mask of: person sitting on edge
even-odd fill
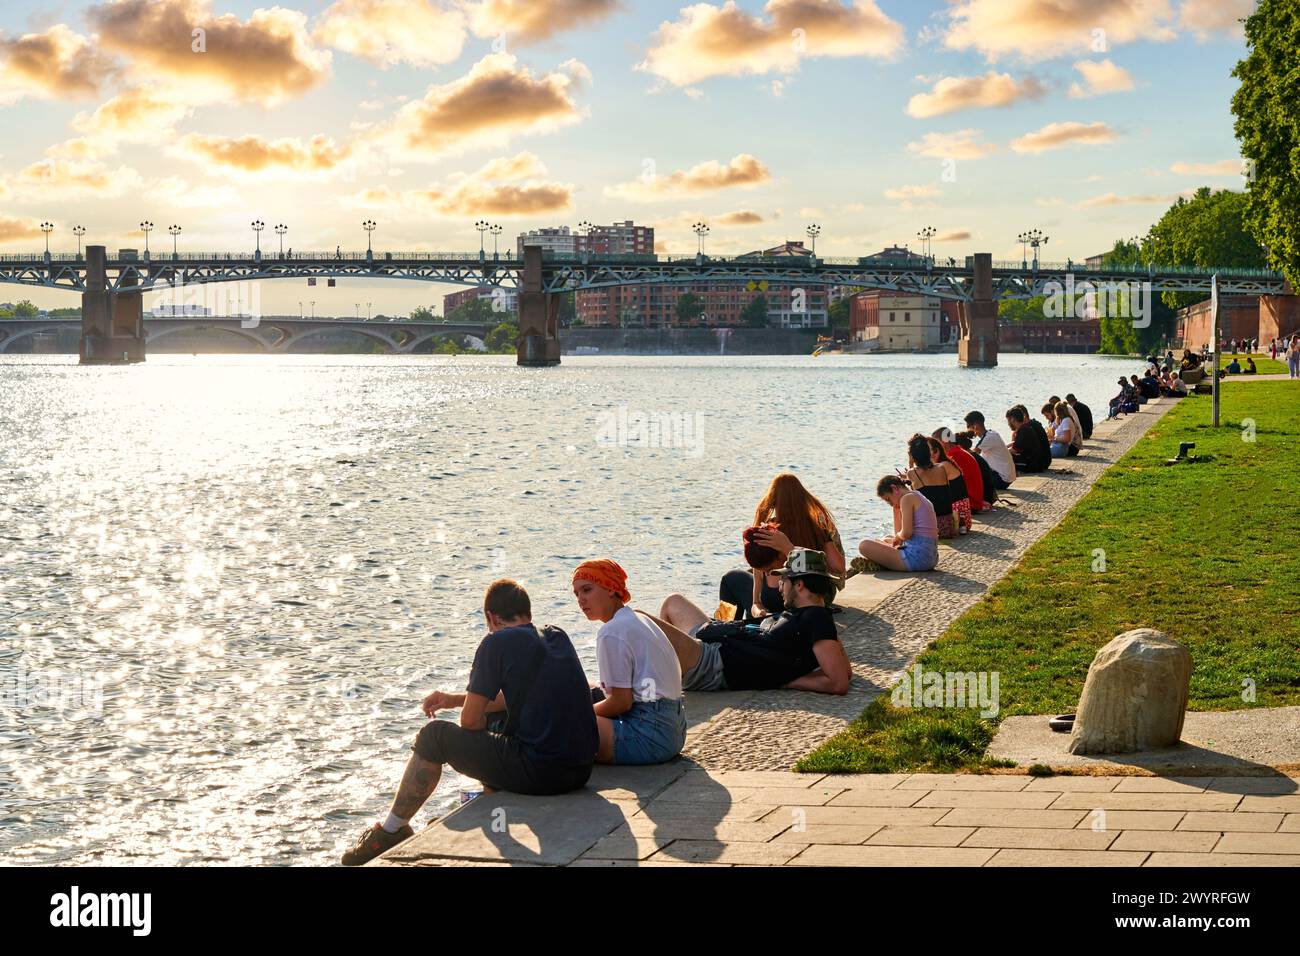
[[[1242,370],[1241,366],[1235,356],[1226,368],[1226,372],[1230,374],[1240,374]]]
[[[985,418],[980,411],[972,411],[966,415],[964,420],[968,428],[977,439],[972,451],[986,460],[996,476],[995,490],[1005,490],[1015,481],[1017,474],[1013,458],[1006,444],[998,433],[985,427]]]
[[[1199,367],[1202,363],[1199,356],[1185,348],[1180,365],[1181,370],[1186,370]]]
[[[837,527],[829,510],[805,488],[797,476],[791,473],[782,473],[775,477],[755,509],[751,536],[756,544],[777,551],[778,566],[795,546],[823,551],[839,588],[844,586],[845,556]],[[783,608],[781,593],[774,585],[775,578],[765,578],[751,570],[759,566],[751,564],[749,568],[729,572],[723,577],[719,590],[720,600],[745,610],[744,617],[761,617],[765,613],[779,613]]]
[[[1094,425],[1094,420],[1090,407],[1079,401],[1073,393],[1065,395],[1065,400],[1076,414],[1081,431],[1084,441],[1091,439]]]
[[[1257,374],[1258,372],[1256,364],[1253,357],[1247,356],[1247,367],[1242,374]]]
[[[942,442],[933,436],[925,438],[930,447],[932,458],[936,465],[944,469],[949,479],[949,490],[952,509],[954,530],[959,535],[969,533],[972,528],[972,518],[973,508],[964,473],[949,457]]]
[[[679,593],[665,598],[657,621],[677,653],[684,691],[710,691],[784,688],[839,695],[847,694],[852,676],[850,663],[839,638],[834,619],[827,605],[836,593],[834,577],[823,552],[795,547],[777,572],[786,610],[755,623],[712,622],[703,611]]]
[[[929,500],[935,508],[939,538],[944,539],[952,538],[957,534],[953,514],[952,490],[949,485],[950,475],[947,469],[933,460],[933,453],[928,442],[923,436],[913,435],[908,442],[909,469],[905,476],[910,486]]]
[[[1068,413],[1068,406],[1063,401],[1057,405],[1057,417],[1051,433],[1049,449],[1052,458],[1075,456],[1079,453],[1079,446],[1075,443],[1076,433],[1076,426],[1073,419]]]
[[[1141,382],[1135,373],[1130,379],[1129,384],[1132,395],[1134,399],[1139,405],[1144,405],[1149,401]]]
[[[1000,480],[984,456],[974,453],[974,432],[966,430],[956,433],[953,437],[956,445],[971,455],[978,467],[983,484],[982,491],[985,509],[991,509],[998,499],[996,487]]]
[[[1050,467],[1051,459],[1050,446],[1046,433],[1041,424],[1031,418],[1023,406],[1019,405],[1008,410],[1006,414],[1007,423],[1013,434],[1013,439],[1010,449],[1018,472],[1033,473],[1045,471]]]
[[[780,530],[775,523],[747,527],[742,534],[743,553],[748,569],[736,569],[724,575],[719,588],[719,600],[736,608],[733,619],[756,619],[784,610],[776,577],[771,573],[785,562],[783,554],[771,546],[759,543],[759,537],[770,540],[766,532]]]
[[[1055,424],[1055,420],[1056,413],[1055,411],[1056,401],[1049,401],[1040,408],[1040,413],[1044,417],[1045,423],[1045,431],[1050,433]]]
[[[684,746],[687,728],[680,671],[674,649],[658,625],[626,606],[630,598],[625,571],[611,559],[583,561],[573,573],[572,586],[580,608],[588,620],[602,621],[595,644],[600,683],[604,698],[593,705],[599,734],[598,763],[628,765],[657,764],[674,759]]]
[[[1072,420],[1072,430],[1071,445],[1074,450],[1068,454],[1072,457],[1082,452],[1084,438],[1081,421],[1075,409],[1066,402],[1058,398],[1053,398],[1057,406],[1058,420],[1061,414],[1067,414]]]
[[[958,444],[952,431],[946,428],[940,428],[934,432],[933,438],[940,442],[943,451],[948,460],[959,468],[964,479],[971,511],[975,513],[983,512],[989,507],[984,498],[984,479],[977,458]]]
[[[1160,397],[1159,392],[1159,382],[1154,369],[1148,369],[1145,375],[1139,382],[1141,393],[1148,399]]]
[[[864,557],[889,570],[914,572],[934,570],[938,561],[938,525],[934,507],[926,497],[909,488],[902,478],[892,475],[881,478],[877,486],[877,495],[892,507],[895,533],[878,541],[865,540],[860,543],[859,550]]]
[[[423,713],[431,719],[438,710],[461,708],[459,724],[432,718],[417,735],[403,778],[385,823],[372,824],[341,860],[344,866],[362,865],[414,835],[409,823],[437,787],[444,763],[492,789],[539,795],[558,794],[582,788],[589,778],[600,743],[588,680],[567,633],[551,625],[539,631],[532,623],[530,598],[524,588],[513,580],[493,581],[484,594],[483,610],[489,631],[475,652],[466,694],[433,691],[422,702]],[[506,716],[499,732],[487,729],[489,713],[497,720],[503,710]]]

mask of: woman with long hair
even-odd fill
[[[952,490],[950,486],[951,475],[941,463],[935,462],[929,441],[922,435],[916,434],[908,441],[909,469],[906,478],[912,488],[932,503],[936,515],[939,538],[953,538],[956,533],[953,515]]]
[[[931,436],[926,439],[932,454],[932,460],[947,473],[952,507],[954,530],[958,535],[966,534],[971,530],[973,522],[972,516],[973,508],[964,472],[948,454],[941,440]]]
[[[879,480],[876,494],[893,508],[894,534],[879,541],[863,540],[858,549],[864,558],[887,570],[915,572],[933,570],[938,562],[938,533],[935,509],[928,498],[909,488],[902,476],[888,475]]]

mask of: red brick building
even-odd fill
[[[1038,353],[1094,353],[1100,350],[1101,338],[1100,321],[1095,319],[1059,319],[1052,320],[1021,322],[999,322],[998,327],[999,348],[1008,351],[1020,351]]]
[[[1266,340],[1260,333],[1261,296],[1220,296],[1220,331],[1223,339],[1257,338]],[[1177,311],[1176,338],[1185,348],[1199,349],[1203,346],[1213,346],[1213,318],[1210,311],[1210,299]]]

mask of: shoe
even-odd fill
[[[352,849],[343,854],[341,860],[342,866],[361,866],[415,835],[408,823],[393,833],[386,832],[380,823],[375,823],[366,830]]]
[[[883,570],[882,566],[877,563],[873,560],[863,557],[856,557],[850,562],[849,569],[851,576],[863,573],[873,573]]]

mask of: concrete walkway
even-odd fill
[[[1154,400],[1120,421],[1099,421],[1083,456],[1056,462],[1050,473],[1019,479],[1008,501],[977,521],[975,533],[942,544],[939,571],[917,575],[889,573],[856,576],[841,595],[840,636],[853,663],[854,681],[846,697],[784,691],[688,694],[689,732],[683,760],[656,767],[597,767],[586,790],[561,797],[539,798],[504,793],[481,796],[370,865],[833,865],[931,864],[996,865],[1103,863],[1158,865],[1169,853],[1219,855],[1220,862],[1238,862],[1255,854],[1300,858],[1300,793],[1292,780],[1253,784],[1276,791],[1226,791],[1205,777],[1197,801],[1184,784],[1173,792],[1119,789],[1125,777],[1037,779],[1021,775],[806,775],[787,772],[796,760],[841,729],[909,667],[919,653],[1014,566],[1026,549],[1051,529],[1105,471],[1176,401]],[[1242,812],[1240,823],[1172,835],[1193,810],[1216,814],[1216,821]],[[1108,829],[1095,832],[1086,816],[1093,809],[1111,810]],[[1275,833],[1255,850],[1243,849],[1240,834]],[[1100,779],[1119,796],[1090,803],[1079,795],[1102,793]],[[1256,802],[1269,795],[1282,799],[1265,813]]]

